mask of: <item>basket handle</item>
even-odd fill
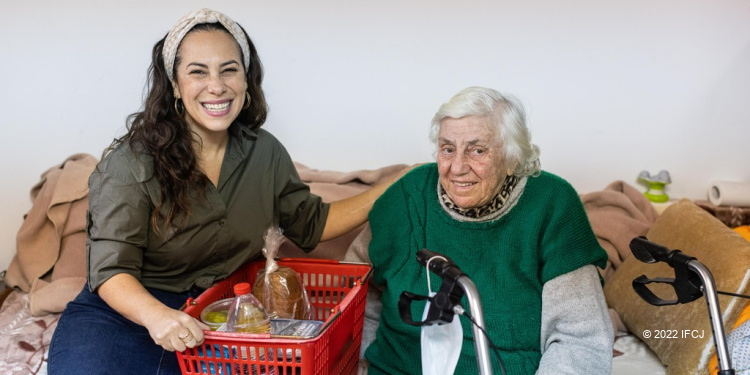
[[[336,335],[331,335],[329,342],[330,355],[333,362],[331,363],[337,363],[339,359],[345,352],[344,348],[346,348],[353,344],[354,334],[354,314],[345,314],[337,312],[336,322],[332,323],[337,325]]]
[[[334,321],[338,318],[341,313],[341,312],[338,306],[337,306],[332,309],[331,314],[324,324],[319,328],[318,332],[320,333],[325,331],[328,327],[332,325]]]
[[[277,258],[278,261],[291,262],[302,262],[306,263],[325,264],[339,264],[339,260],[320,258],[302,258],[286,257],[281,258]]]
[[[194,300],[193,297],[188,297],[188,298],[185,303],[183,303],[179,309],[179,311],[183,311],[188,307],[192,305]]]
[[[349,291],[346,297],[332,310],[332,314],[336,314],[335,319],[329,319],[332,325],[339,327],[336,331],[336,335],[331,336],[329,342],[329,347],[334,363],[338,362],[341,355],[345,353],[344,349],[354,344],[355,332],[354,328],[356,315],[353,310],[346,314],[342,312],[347,309],[354,309],[352,302],[363,287],[358,285]],[[358,307],[364,309],[364,303]]]

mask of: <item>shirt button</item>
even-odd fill
[[[200,281],[201,286],[205,287],[209,287],[211,286],[211,282],[209,280],[205,279],[204,279]]]
[[[225,223],[225,220],[223,219],[222,218],[219,222],[219,223],[222,227]]]

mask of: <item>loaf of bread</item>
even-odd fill
[[[279,266],[276,270],[266,275],[266,269],[262,269],[259,273],[252,288],[252,294],[258,298],[265,308],[266,312],[270,318],[301,319],[311,319],[312,311],[308,296],[301,278],[299,274],[291,268],[283,266]]]

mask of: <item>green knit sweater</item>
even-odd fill
[[[543,171],[539,177],[529,177],[522,194],[514,207],[498,219],[490,222],[464,222],[453,219],[440,205],[437,195],[438,174],[436,164],[428,164],[415,169],[389,188],[375,204],[369,216],[372,233],[369,254],[374,267],[373,282],[384,286],[379,328],[375,339],[366,352],[370,374],[421,374],[420,347],[420,329],[401,322],[397,305],[400,294],[404,291],[428,295],[425,268],[416,261],[415,252],[424,248],[446,255],[476,284],[481,298],[487,333],[499,350],[507,374],[534,374],[541,360],[540,339],[542,288],[547,281],[588,264],[604,267],[608,256],[597,242],[577,193],[565,180]],[[456,374],[478,374],[472,327],[467,317],[461,317],[464,339]],[[424,303],[414,302],[412,308],[413,319],[421,319]],[[432,291],[438,291],[442,280],[431,272]],[[493,370],[499,373],[499,366],[493,353]],[[468,304],[464,296],[462,303],[468,311]]]

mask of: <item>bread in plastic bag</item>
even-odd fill
[[[265,244],[262,252],[266,258],[266,265],[265,269],[260,270],[252,288],[252,294],[256,296],[264,306],[267,313],[271,318],[298,319],[312,319],[312,309],[306,289],[299,274],[291,268],[278,265],[275,260],[279,248],[284,239],[281,229],[272,225],[264,234]]]

